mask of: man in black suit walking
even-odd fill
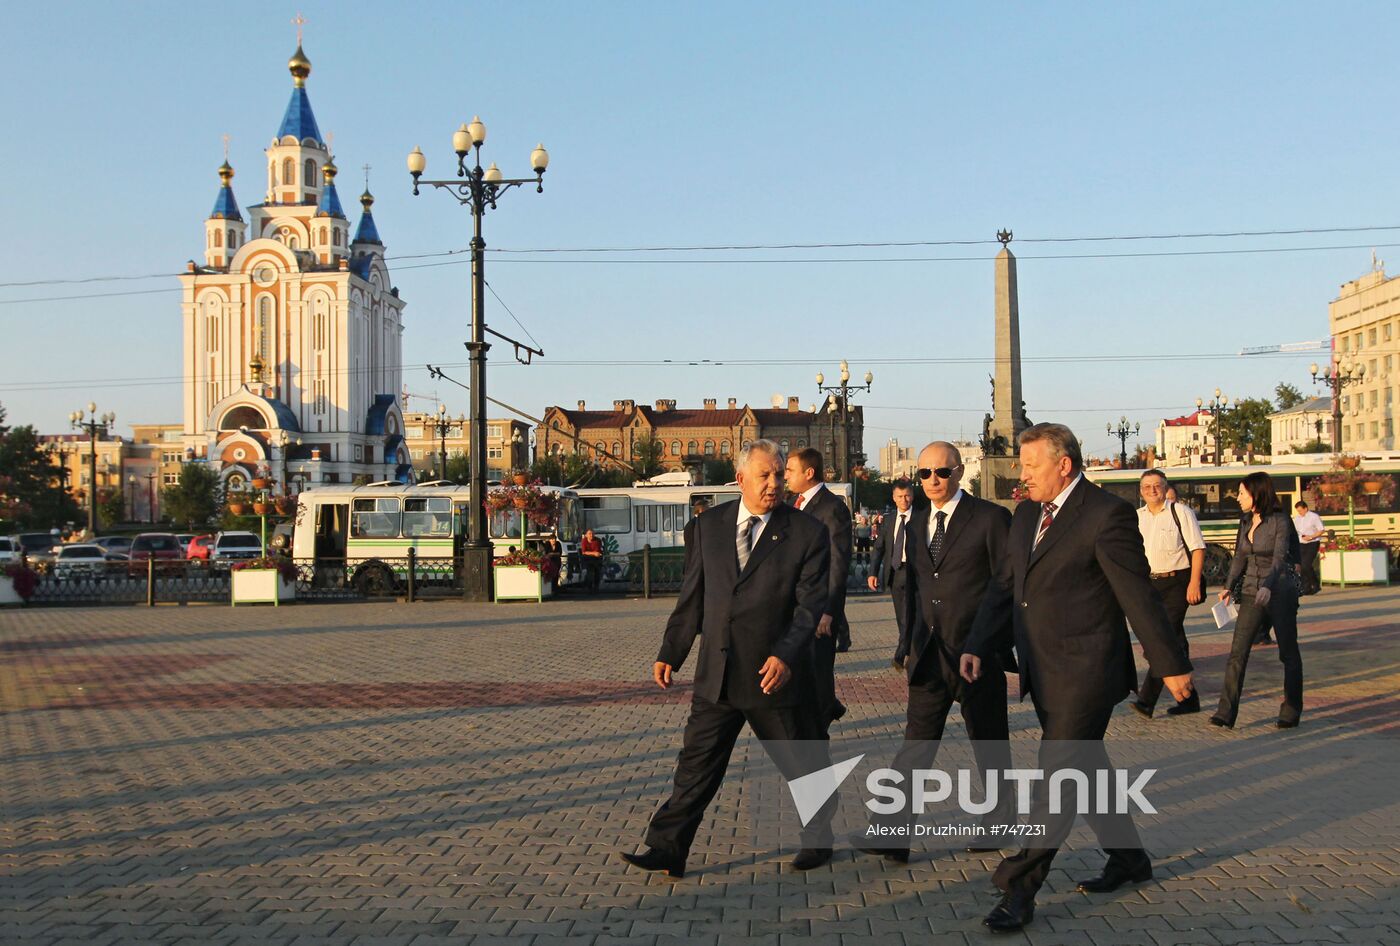
[[[958,449],[948,442],[933,442],[920,451],[917,475],[931,506],[913,512],[907,548],[914,611],[910,625],[910,654],[906,665],[909,693],[904,744],[890,767],[903,774],[906,787],[913,771],[932,766],[952,704],[957,701],[986,787],[988,770],[1004,771],[1010,768],[1006,682],[1003,666],[1012,669],[1010,609],[1004,602],[999,615],[985,614],[988,625],[999,621],[1000,632],[990,635],[982,651],[983,674],[976,682],[961,679],[959,661],[988,586],[1002,566],[1012,516],[1006,509],[967,494],[959,488],[964,466]],[[901,862],[908,861],[912,814],[901,811],[897,823],[885,821],[880,843],[857,843],[859,849]],[[991,828],[1015,822],[1011,796],[1004,789],[997,795],[997,806],[983,817],[984,839],[970,845],[969,850],[994,850],[999,847]]]
[[[1080,445],[1067,426],[1037,423],[1020,435],[1021,474],[1031,501],[1020,503],[1014,515],[1002,568],[990,586],[961,657],[962,675],[971,683],[989,671],[986,654],[1002,630],[1004,610],[1010,605],[1022,695],[1030,694],[1042,728],[1040,768],[1047,773],[1066,768],[1073,754],[1073,768],[1112,769],[1101,743],[1115,705],[1136,688],[1136,671],[1125,618],[1130,621],[1147,657],[1152,675],[1160,678],[1178,702],[1193,692],[1190,666],[1152,584],[1133,506],[1083,479]],[[1072,828],[1078,801],[1073,782],[1067,782],[1060,814],[1050,815],[1044,781],[1038,782],[1029,824],[1047,826],[1042,848],[1026,848],[1003,860],[992,877],[1005,896],[983,921],[994,932],[1018,931],[1033,918],[1035,895],[1045,880],[1058,847]],[[1101,875],[1077,885],[1083,892],[1106,892],[1151,878],[1153,869],[1129,813],[1084,815],[1109,857]]]
[[[892,500],[896,508],[895,514],[885,518],[872,551],[870,573],[867,579],[869,589],[873,592],[878,591],[882,585],[891,594],[899,633],[897,648],[891,662],[897,669],[904,669],[910,646],[908,618],[911,600],[908,593],[907,567],[910,560],[909,554],[908,531],[913,502],[913,486],[907,479],[899,478],[892,483]]]
[[[836,696],[834,672],[835,654],[849,650],[851,644],[849,627],[844,610],[852,550],[853,532],[851,513],[844,500],[825,487],[822,453],[808,446],[787,457],[785,473],[787,490],[793,495],[793,506],[817,520],[826,527],[830,540],[830,549],[826,604],[816,629],[814,647],[815,677],[819,703],[823,708],[824,733],[828,730],[830,723],[842,717],[846,709]]]
[[[736,469],[741,499],[715,507],[689,524],[684,579],[652,672],[657,685],[667,689],[700,634],[701,646],[695,676],[693,697],[671,795],[653,817],[647,835],[647,852],[622,856],[635,866],[681,878],[691,845],[707,807],[721,785],[737,737],[746,721],[788,780],[806,774],[793,752],[784,751],[792,740],[822,740],[824,732],[812,682],[812,645],[817,623],[825,607],[829,538],[820,524],[782,504],[782,455],[776,443],[760,439],[740,453]],[[824,864],[831,857],[831,818],[837,802],[834,795],[802,832],[803,846],[791,865],[804,871]],[[813,755],[819,769],[829,765],[824,744]]]

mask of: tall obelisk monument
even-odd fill
[[[1017,481],[1016,445],[1018,436],[1028,425],[1023,405],[1016,259],[1009,249],[1012,234],[1011,230],[1001,230],[996,234],[1003,247],[995,258],[995,371],[993,381],[993,412],[985,418],[982,441],[983,459],[979,493],[982,497],[1011,505],[1011,491]]]

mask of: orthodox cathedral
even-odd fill
[[[362,211],[353,232],[336,189],[337,167],[313,113],[305,85],[312,66],[299,45],[288,65],[294,87],[279,128],[267,150],[266,192],[262,201],[241,212],[232,187],[234,171],[226,159],[218,171],[221,184],[205,226],[204,264],[191,263],[181,276],[183,335],[183,439],[186,456],[215,465],[228,487],[239,488],[256,472],[265,471],[291,492],[317,485],[412,479],[412,470],[397,393],[401,388],[402,299],[390,280],[368,190],[360,198]]]

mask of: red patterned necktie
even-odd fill
[[[1052,502],[1043,504],[1044,513],[1037,533],[1033,543],[1032,550],[1036,547],[1052,523],[1056,509],[1056,504]]]
[[[806,498],[804,494],[799,494],[794,504],[796,509],[800,510],[802,507]]]

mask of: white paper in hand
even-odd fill
[[[1238,608],[1231,600],[1217,602],[1212,608],[1212,613],[1218,628],[1225,628],[1234,622],[1238,614]]]

